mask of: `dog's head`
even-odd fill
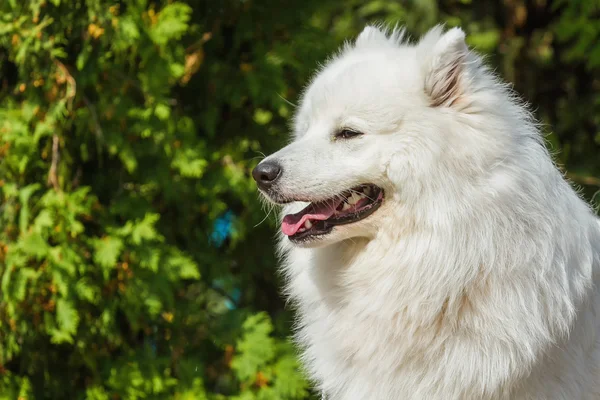
[[[388,33],[376,27],[367,27],[352,45],[348,45],[321,70],[306,90],[295,116],[295,128],[291,144],[264,159],[252,173],[263,195],[273,202],[286,205],[281,231],[294,243],[306,247],[322,246],[357,236],[374,236],[385,213],[384,209],[417,204],[428,196],[441,195],[445,179],[453,180],[455,175],[471,177],[482,168],[483,153],[492,149],[496,140],[479,134],[478,124],[495,123],[495,118],[482,118],[483,113],[489,112],[502,114],[502,110],[490,110],[509,102],[505,100],[496,101],[481,88],[497,86],[491,74],[487,73],[477,57],[467,49],[464,32],[457,27],[446,32],[437,26],[415,44],[404,42],[402,29]]]

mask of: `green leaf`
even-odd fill
[[[281,347],[282,352],[273,368],[275,375],[273,388],[277,393],[279,398],[303,399],[307,396],[310,385],[301,372],[301,366],[296,356],[296,352],[292,345],[288,343]]]
[[[20,249],[27,255],[40,259],[44,257],[48,254],[49,247],[47,243],[41,235],[37,232],[30,232],[23,237],[19,244]]]
[[[158,316],[162,310],[163,308],[163,303],[159,297],[152,295],[147,297],[143,300],[143,301],[147,309],[149,314],[154,317]]]
[[[232,367],[239,379],[243,382],[254,383],[255,378],[260,369],[272,360],[275,355],[275,343],[273,339],[270,335],[273,329],[269,316],[265,313],[259,313],[247,318],[243,325],[243,329],[244,333],[242,337],[237,343],[237,347],[238,353],[232,361]]]
[[[158,104],[156,107],[154,112],[158,119],[165,121],[166,120],[170,117],[170,109],[167,105],[163,104]]]
[[[176,270],[179,278],[186,279],[200,279],[200,274],[198,270],[198,267],[194,261],[180,253],[176,253],[169,257],[167,262],[170,267]]]
[[[123,247],[123,242],[120,238],[112,236],[107,236],[101,239],[97,239],[93,241],[93,246],[95,250],[93,259],[95,263],[101,266],[106,270],[115,267]]]
[[[65,299],[62,298],[57,300],[56,305],[56,321],[58,326],[58,330],[52,334],[52,342],[57,344],[65,342],[69,343],[73,343],[73,335],[76,334],[79,323],[79,315],[76,309],[72,303]]]
[[[82,71],[86,65],[88,61],[89,60],[93,50],[93,46],[85,46],[81,52],[77,57],[76,62],[76,66],[77,70]]]
[[[54,222],[52,214],[48,209],[43,209],[38,215],[35,219],[33,225],[36,232],[40,233],[44,230],[50,228],[54,226]]]
[[[142,243],[142,241],[147,240],[149,241],[159,239],[161,238],[157,232],[155,228],[155,224],[160,218],[160,214],[149,213],[145,215],[143,220],[133,225],[131,234],[132,242],[138,245]]]
[[[192,10],[190,6],[186,4],[177,2],[173,2],[165,7],[159,12],[157,20],[150,30],[150,35],[153,41],[159,45],[163,45],[171,40],[180,38],[188,29],[188,22],[191,16]]]
[[[36,279],[37,275],[36,271],[30,268],[20,268],[15,271],[12,283],[12,298],[19,302],[24,300],[26,298],[27,290],[27,285],[31,279]]]
[[[271,122],[273,116],[272,112],[267,110],[257,109],[254,114],[254,120],[257,124],[261,125],[265,125]]]
[[[57,293],[64,295],[68,295],[71,288],[71,284],[72,280],[69,278],[69,274],[63,270],[56,268],[52,270],[51,276],[53,284],[56,285]]]
[[[110,395],[106,392],[104,388],[100,386],[93,386],[88,388],[87,388],[85,392],[86,400],[110,400]]]
[[[22,206],[19,218],[19,224],[20,232],[23,233],[26,231],[29,223],[29,200],[33,193],[41,187],[41,184],[35,183],[22,188],[19,192],[19,199]]]
[[[93,304],[97,304],[100,297],[100,293],[98,287],[91,282],[87,279],[80,279],[75,286],[75,291],[80,299],[87,301]]]
[[[172,166],[180,172],[182,176],[192,178],[201,178],[205,170],[208,165],[208,161],[202,157],[200,151],[190,148],[183,151],[178,151],[172,162]]]

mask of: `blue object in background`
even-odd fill
[[[150,350],[153,357],[157,357],[157,343],[156,336],[158,332],[158,330],[157,326],[153,326],[153,331],[151,335],[145,337],[146,344],[150,346]]]
[[[212,232],[210,235],[209,242],[216,247],[221,247],[225,241],[231,234],[233,230],[233,224],[235,216],[231,210],[228,210],[218,218],[215,221]],[[236,304],[239,300],[241,296],[241,290],[237,288],[234,288],[227,292],[228,297],[225,301],[226,307],[230,310],[234,310],[237,306]],[[225,287],[224,282],[217,280],[212,284],[216,287],[224,291]]]
[[[218,218],[217,218],[213,226],[213,230],[208,241],[217,247],[220,247],[230,235],[233,229],[233,222],[235,215],[231,210],[229,210]]]
[[[235,215],[230,209],[216,220],[213,226],[213,230],[210,235],[208,242],[217,247],[221,247],[225,241],[230,235],[233,229],[233,222]],[[226,294],[230,297],[225,299],[225,304],[228,310],[233,310],[237,308],[236,304],[239,300],[241,296],[241,290],[234,288]],[[156,326],[154,326],[152,335],[146,338],[148,344],[149,344],[152,355],[156,358],[157,352],[157,346],[156,335],[158,330]],[[216,287],[224,291],[224,282],[220,280],[217,280],[212,284]]]
[[[237,307],[236,305],[239,301],[241,296],[241,290],[237,288],[234,288],[230,294],[230,295],[235,302],[235,304],[232,301],[228,300],[226,301],[226,305],[229,310],[233,310]]]
[[[230,291],[226,291],[225,284],[223,280],[215,280],[212,287],[217,288],[226,293],[229,298],[225,298],[225,304],[228,310],[232,310],[236,309],[242,293],[240,289],[236,288],[231,289]]]

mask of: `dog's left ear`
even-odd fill
[[[455,104],[465,94],[466,86],[466,61],[469,51],[465,41],[465,33],[459,28],[453,28],[444,33],[441,27],[437,26],[428,32],[420,41],[417,46],[417,51],[423,67],[425,79],[424,84],[425,93],[431,98],[431,106],[436,107],[445,106],[449,107]]]

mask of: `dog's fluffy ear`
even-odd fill
[[[469,51],[465,41],[465,33],[459,28],[453,28],[444,33],[442,26],[437,26],[429,31],[421,40],[417,46],[418,54],[423,66],[425,75],[424,88],[426,93],[430,98],[432,107],[448,106],[449,107],[456,103],[465,94],[466,86],[466,62]]]

